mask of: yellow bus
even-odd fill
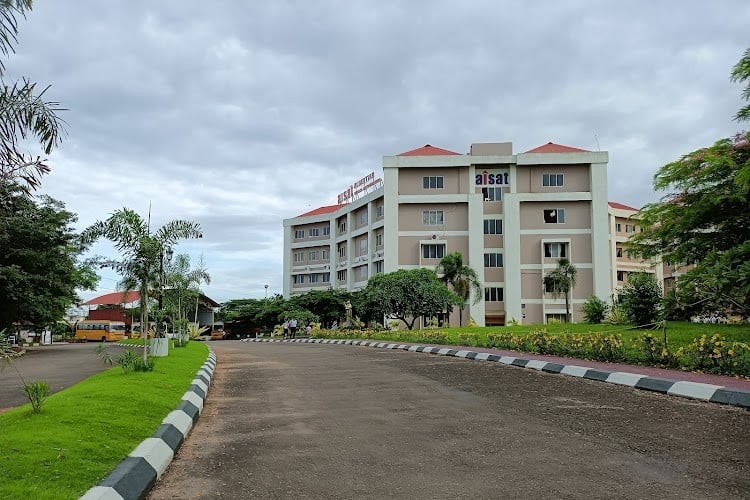
[[[123,339],[126,329],[125,323],[120,321],[102,320],[83,320],[76,323],[76,331],[75,336],[78,341],[99,341],[103,342],[110,341],[120,341]]]

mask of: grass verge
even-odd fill
[[[0,499],[54,499],[77,498],[102,479],[143,440],[153,434],[167,414],[176,408],[209,353],[204,343],[192,342],[185,348],[171,349],[169,356],[158,358],[154,371],[125,374],[119,366],[93,376],[72,387],[51,396],[45,401],[41,414],[32,414],[30,403],[0,415]],[[109,348],[116,353],[119,348]]]

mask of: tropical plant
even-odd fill
[[[571,293],[575,286],[577,277],[577,269],[567,258],[560,258],[557,267],[543,278],[543,284],[547,292],[551,293],[554,298],[563,295],[565,299],[566,313],[566,319],[568,323],[572,322],[570,307]]]
[[[459,325],[462,325],[462,313],[466,303],[474,295],[473,303],[477,303],[481,298],[482,290],[480,281],[475,270],[469,266],[463,263],[463,256],[459,251],[446,255],[442,258],[436,269],[441,281],[447,285],[463,301],[459,306]]]
[[[596,296],[591,296],[584,304],[582,310],[584,320],[588,323],[597,324],[602,322],[606,317],[607,313],[609,310],[609,305],[604,301]]]
[[[200,283],[210,284],[210,277],[201,258],[201,260],[196,268],[191,268],[189,255],[181,254],[176,256],[174,260],[167,263],[165,270],[165,281],[163,285],[167,289],[164,294],[169,312],[171,316],[173,328],[177,330],[179,336],[183,333],[188,323],[188,311],[200,296]]]
[[[180,239],[198,238],[202,236],[199,224],[183,220],[171,220],[152,233],[150,226],[150,219],[144,220],[137,212],[124,208],[115,212],[106,220],[97,222],[85,230],[82,236],[83,243],[90,243],[100,238],[109,239],[122,256],[122,261],[98,257],[91,260],[100,266],[110,268],[122,275],[121,287],[127,290],[139,289],[140,297],[141,325],[148,325],[149,312],[149,297],[161,288],[160,265],[165,249],[172,248]],[[143,354],[144,362],[148,357],[148,338],[144,335]]]
[[[661,317],[662,291],[654,274],[642,272],[630,274],[627,282],[619,294],[619,302],[626,313],[631,323],[638,326],[647,326],[654,325]]]
[[[741,58],[734,67],[730,77],[731,82],[743,82],[748,81],[740,96],[746,101],[750,101],[750,48],[746,49]],[[735,117],[735,121],[745,121],[750,120],[750,103],[740,108]]]
[[[57,102],[44,101],[44,95],[50,87],[37,91],[37,84],[24,79],[7,85],[0,79],[0,182],[17,182],[27,194],[39,187],[42,176],[51,170],[44,158],[20,151],[32,136],[41,143],[44,153],[49,154],[60,143],[63,132],[63,123],[56,113],[62,110]],[[17,41],[18,27],[18,17],[25,17],[32,7],[32,0],[1,0],[0,5],[0,54],[6,56],[14,51],[14,45]],[[4,74],[5,66],[0,58],[0,78]]]

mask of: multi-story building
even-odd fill
[[[513,154],[511,143],[474,143],[466,155],[427,145],[395,156],[383,157],[383,183],[348,203],[327,206],[284,220],[284,296],[327,288],[355,290],[366,286],[369,276],[402,268],[436,267],[443,256],[456,251],[463,253],[464,261],[476,271],[485,293],[477,303],[468,304],[464,322],[470,317],[479,325],[498,325],[514,320],[523,323],[541,323],[565,316],[565,300],[546,291],[541,280],[564,256],[578,268],[577,282],[572,295],[572,320],[581,320],[581,305],[592,295],[608,300],[618,277],[617,236],[613,237],[619,208],[607,200],[607,152],[591,151],[550,143],[523,153]]]

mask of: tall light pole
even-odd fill
[[[265,298],[267,299],[268,290],[269,286],[270,285],[266,284],[264,285],[265,291]]]
[[[173,255],[173,251],[171,247],[164,248],[162,247],[160,254],[159,281],[159,288],[160,288],[158,300],[158,306],[161,317],[159,322],[163,322],[164,317],[163,312],[163,298],[165,282],[164,281],[164,263],[165,257],[167,262],[170,262]],[[157,322],[156,329],[156,336],[159,337],[160,326]]]

